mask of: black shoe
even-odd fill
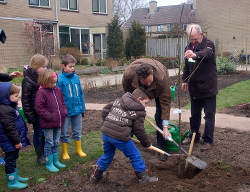
[[[151,177],[150,177],[146,171],[142,172],[136,172],[135,170],[135,173],[139,180],[139,184],[142,184],[150,182],[154,182],[158,181],[158,177],[155,176]]]
[[[202,152],[203,152],[212,148],[212,144],[208,143],[204,143],[203,147],[199,150]]]
[[[185,139],[182,143],[182,145],[186,145],[190,144],[192,139],[188,137],[188,138]],[[194,142],[196,143],[200,142],[200,141],[199,137],[198,139],[196,138]]]
[[[105,177],[106,177],[106,173],[100,170],[98,165],[95,165],[93,174],[91,175],[90,179],[91,180],[89,181],[96,182]]]

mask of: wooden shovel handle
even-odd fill
[[[171,155],[162,150],[156,147],[152,146],[151,145],[151,149],[155,151],[165,155],[169,156]],[[136,139],[132,138],[130,139],[136,143],[140,143],[140,141]]]
[[[193,148],[195,138],[196,134],[197,133],[193,132],[192,138],[190,146],[188,153],[188,156],[192,156],[191,155]]]
[[[164,134],[164,133],[159,127],[154,124],[152,123],[154,122],[152,122],[147,118],[144,119],[150,124],[157,130],[162,134]]]
[[[193,146],[196,134],[197,133],[193,132],[192,138],[190,146],[188,153],[188,157],[190,157],[193,149]],[[185,168],[185,172],[188,166],[188,161],[186,161]]]

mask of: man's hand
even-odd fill
[[[185,93],[188,89],[188,83],[182,83],[182,89]]]
[[[9,77],[13,79],[14,78],[23,76],[22,75],[22,73],[18,71],[15,71],[11,73],[10,72]]]
[[[184,55],[185,58],[189,59],[190,58],[194,58],[196,56],[192,50],[187,50]]]
[[[165,128],[164,126],[163,130],[163,134],[164,132],[163,136],[166,141],[167,137],[168,136],[172,137],[172,136],[167,127]]]

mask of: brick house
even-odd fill
[[[43,31],[46,29],[46,33],[54,35],[53,44],[53,49],[55,50],[60,47],[61,47],[70,42],[74,43],[85,57],[105,58],[106,54],[106,43],[107,25],[111,20],[113,16],[113,9],[112,0],[27,0],[0,0],[0,29],[4,29],[7,39],[5,44],[0,44],[1,57],[0,66],[16,67],[28,64],[32,55],[28,54],[28,48],[23,39],[25,35],[24,30],[24,22],[32,22],[36,23],[36,29]],[[45,41],[42,37],[38,43]]]
[[[157,36],[160,34],[167,34],[165,35],[171,34],[175,30],[175,25],[177,22],[181,31],[185,31],[187,24],[190,23],[196,22],[196,18],[195,13],[192,8],[192,4],[178,5],[167,6],[163,6],[157,7],[157,2],[153,0],[149,2],[149,8],[140,8],[135,10],[132,14],[130,18],[126,21],[122,27],[122,28],[124,32],[124,36],[127,37],[127,32],[129,28],[130,28],[133,21],[137,21],[142,24],[145,28],[147,34],[153,36]],[[181,15],[182,12],[182,17]]]
[[[193,4],[196,11],[197,20],[203,29],[206,33],[208,38],[218,40],[218,46],[217,51],[219,54],[223,54],[227,52],[231,53],[250,53],[250,11],[249,13],[250,1],[248,0],[240,0],[242,1],[228,0],[194,0]]]

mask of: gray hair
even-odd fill
[[[201,26],[197,24],[191,23],[192,24],[188,24],[186,30],[187,34],[189,34],[191,32],[192,28],[196,29],[199,34],[203,32],[202,31]]]

